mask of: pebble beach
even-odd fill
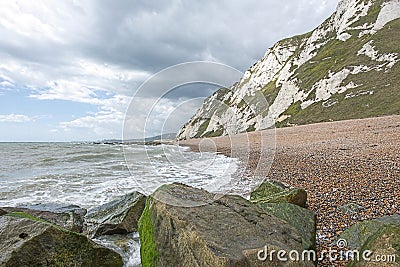
[[[230,136],[202,139],[192,139],[180,141],[180,145],[188,146],[194,151],[212,151],[240,159],[242,165],[237,174],[251,179],[254,174],[266,176],[264,178],[280,181],[294,187],[304,188],[308,194],[308,208],[317,214],[317,252],[321,253],[324,249],[334,248],[338,237],[345,229],[358,222],[388,215],[400,214],[400,115],[382,117],[322,123],[267,130],[258,132],[252,132]],[[331,262],[324,260],[317,265],[322,266],[343,266],[345,262]],[[356,210],[345,211],[342,206],[350,205],[356,206]],[[266,158],[270,159],[261,164],[261,160]]]

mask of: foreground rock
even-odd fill
[[[7,214],[8,213],[4,210],[0,208],[0,216],[5,215],[3,214]]]
[[[388,225],[383,227],[366,241],[362,247],[360,252],[361,254],[368,250],[372,252],[367,259],[361,257],[360,261],[354,261],[349,264],[349,266],[361,266],[370,267],[374,266],[379,267],[389,266],[393,267],[400,266],[400,226]],[[376,261],[379,256],[380,262]]]
[[[256,189],[251,193],[250,200],[256,203],[290,203],[304,208],[307,204],[307,193],[304,189],[296,188],[290,188],[279,182],[270,180],[271,181],[265,181]]]
[[[55,203],[47,203],[45,204],[26,205],[17,207],[6,207],[2,208],[6,213],[17,212],[23,212],[42,219],[55,224],[68,230],[80,233],[83,229],[84,217],[87,211],[79,206],[73,205],[66,205]],[[1,216],[1,210],[0,213]]]
[[[368,256],[369,260],[361,256],[359,260],[352,261],[348,266],[378,266],[376,267],[385,266],[400,266],[400,215],[396,215],[388,216],[372,220],[360,222],[352,226],[343,233],[340,237],[341,239],[345,239],[349,248],[355,249],[359,249],[362,256],[365,251],[372,251]],[[379,257],[380,261],[376,261],[377,257]]]
[[[279,218],[287,222],[288,224],[297,229],[302,238],[302,242],[304,250],[316,250],[316,222],[317,218],[315,213],[311,211],[293,204],[287,203],[261,203],[257,205],[263,208],[267,212],[274,215]]]
[[[92,242],[86,236],[65,230],[52,224],[43,221],[28,214],[22,213],[10,213],[0,217],[0,266],[123,266],[123,262],[121,256],[115,252]]]
[[[87,227],[86,232],[93,237],[97,237],[103,235],[122,234],[131,233],[137,230],[138,221],[145,206],[146,198],[144,195],[138,192],[133,192],[115,200],[93,209],[89,210],[85,218]]]
[[[387,226],[395,226],[400,228],[400,215],[396,214],[395,215],[383,217],[372,220],[366,220],[355,224],[346,230],[341,234],[339,238],[347,241],[347,247],[354,249],[358,249],[362,247],[366,243],[368,239]]]
[[[284,250],[288,252],[292,250],[303,252],[302,238],[297,230],[286,222],[260,208],[239,196],[224,196],[218,199],[216,195],[180,184],[173,184],[160,187],[152,196],[148,197],[145,209],[139,221],[139,230],[141,245],[141,257],[143,266],[313,266],[313,262],[303,262],[278,261],[275,254],[272,260],[261,261],[258,256],[265,256],[262,250]]]

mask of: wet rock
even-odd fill
[[[175,183],[171,185],[165,185],[156,190],[154,194],[148,197],[145,209],[139,221],[139,232],[141,244],[141,257],[143,266],[313,266],[313,262],[304,262],[278,261],[275,254],[272,260],[261,261],[257,256],[264,256],[263,252],[267,247],[267,250],[303,251],[302,239],[297,229],[284,221],[239,196],[220,196],[184,185]]]
[[[316,250],[316,222],[317,218],[315,213],[311,211],[293,204],[287,203],[261,203],[257,205],[262,208],[267,212],[274,215],[279,218],[285,221],[293,227],[297,229],[300,234],[302,238],[302,245],[305,250]]]
[[[0,266],[123,266],[123,262],[121,257],[118,253],[97,244],[90,240],[84,235],[69,231],[50,223],[42,221],[41,219],[26,213],[18,212],[20,213],[10,213],[0,217]]]
[[[5,210],[1,209],[0,210],[0,216],[7,214],[7,212]]]
[[[47,203],[45,204],[26,205],[15,207],[8,207],[0,208],[8,213],[15,212],[21,212],[26,213],[44,220],[55,224],[68,230],[80,233],[83,229],[84,217],[87,210],[75,205],[69,205],[54,203]]]
[[[367,254],[368,258],[360,257],[359,261],[356,260],[350,263],[348,266],[367,267],[380,267],[389,266],[393,267],[400,266],[399,258],[400,256],[400,229],[399,225],[394,225],[392,224],[383,226],[373,235],[368,238],[366,242],[362,245],[360,253],[362,255],[367,251],[372,252]]]
[[[290,203],[302,207],[306,207],[307,201],[307,193],[304,189],[298,188],[290,188],[279,182],[270,180],[269,181],[265,181],[257,188],[251,193],[250,200],[256,203]]]
[[[133,192],[120,198],[95,208],[89,210],[85,218],[87,229],[84,231],[95,238],[102,235],[123,234],[130,233],[137,231],[137,224],[145,205],[146,197],[142,194],[138,192]]]
[[[346,204],[339,207],[338,209],[342,212],[346,214],[357,214],[366,209],[365,208],[365,207],[359,205],[355,203],[351,202],[351,203]]]
[[[358,249],[362,247],[367,241],[370,237],[374,235],[383,228],[387,226],[393,226],[400,227],[400,215],[396,214],[395,215],[382,217],[372,220],[368,220],[357,223],[352,226],[343,232],[339,237],[339,238],[347,241],[347,247],[354,249]]]
[[[119,235],[120,234],[108,235],[104,235],[97,238],[93,239],[93,241],[108,248],[110,248],[117,252],[121,255],[125,264],[130,267],[135,266],[141,266],[140,257],[140,247],[139,236],[137,232],[136,233]]]

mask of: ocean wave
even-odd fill
[[[237,164],[235,160],[224,156],[210,153],[197,153],[191,152],[186,148],[168,145],[154,146],[126,145],[120,146],[60,143],[60,144],[48,143],[50,144],[14,144],[0,146],[0,154],[8,155],[0,164],[0,176],[4,177],[0,186],[0,205],[8,205],[29,204],[51,202],[73,204],[88,208],[103,204],[119,196],[135,191],[150,194],[159,186],[165,183],[180,182],[197,187],[223,191],[223,186],[230,178],[231,172],[235,170]]]

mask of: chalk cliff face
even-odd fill
[[[208,98],[194,116],[178,133],[178,139],[217,136],[264,129],[273,126],[279,127],[317,122],[369,117],[392,114],[400,114],[400,0],[341,0],[335,13],[312,32],[279,41],[273,47],[268,49],[263,57],[246,71],[242,79],[229,88],[222,88]]]

